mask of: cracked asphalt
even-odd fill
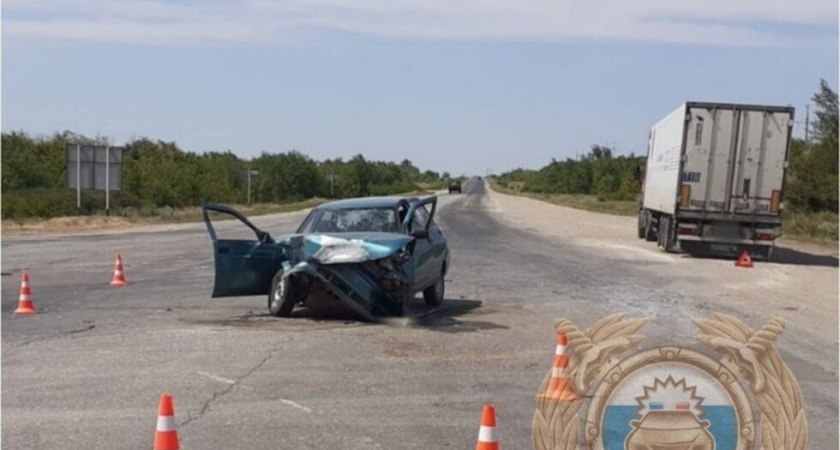
[[[652,319],[643,330],[645,348],[664,344],[691,345],[696,331],[689,319],[716,311],[732,313],[758,327],[767,320],[762,311],[746,311],[721,302],[713,289],[703,290],[705,280],[685,270],[675,271],[657,252],[629,252],[619,258],[605,258],[603,252],[511,225],[480,183],[463,195],[441,195],[438,219],[453,253],[444,309],[416,322],[393,320],[377,324],[306,316],[284,319],[267,316],[265,297],[210,299],[213,271],[210,241],[203,224],[182,224],[86,235],[4,237],[2,249],[2,446],[15,449],[102,448],[151,448],[160,393],[172,393],[182,449],[325,449],[469,448],[475,445],[482,403],[493,402],[497,405],[498,435],[504,448],[532,449],[531,426],[537,390],[552,362],[554,346],[553,318],[565,316],[582,328],[615,311]],[[807,324],[792,324],[777,345],[802,385],[809,425],[809,448],[837,448],[837,342],[808,335]],[[37,316],[14,318],[21,270],[29,270]],[[306,212],[257,217],[253,222],[276,235],[294,230]],[[116,252],[122,253],[128,287],[109,286]]]

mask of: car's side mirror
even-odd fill
[[[413,237],[417,239],[427,239],[429,238],[429,234],[428,230],[424,229],[416,229],[418,230],[414,230],[409,234]]]
[[[268,232],[260,230],[257,233],[257,235],[259,242],[264,243],[269,243],[273,242],[271,235]]]

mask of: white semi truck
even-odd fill
[[[689,254],[702,255],[713,253],[739,253],[745,250],[764,258],[770,258],[781,227],[785,181],[794,115],[794,107],[687,102],[653,126],[650,132],[646,166],[639,202],[638,237],[650,241],[657,241],[659,246],[667,251],[681,249]]]

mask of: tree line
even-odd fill
[[[526,192],[549,194],[574,194],[595,195],[601,200],[634,200],[639,192],[639,185],[637,178],[639,171],[643,170],[645,158],[633,155],[627,156],[614,156],[611,148],[599,145],[593,145],[588,153],[577,159],[567,158],[564,162],[553,159],[549,164],[538,170],[517,169],[500,175],[497,179],[498,183],[504,187],[516,187]]]
[[[826,81],[822,80],[818,91],[812,97],[816,112],[813,121],[810,125],[808,142],[798,138],[792,140],[787,174],[785,199],[786,209],[804,213],[838,213],[838,118],[838,95],[830,87]],[[550,194],[584,194],[597,195],[600,200],[635,200],[641,187],[636,181],[636,171],[644,171],[646,157],[628,156],[614,156],[610,148],[594,144],[589,153],[578,159],[555,160],[538,170],[518,169],[504,173],[497,177],[499,184],[505,187],[515,187],[526,192]]]
[[[317,161],[297,151],[278,153],[265,152],[250,161],[240,158],[231,151],[199,153],[184,151],[174,143],[141,138],[124,145],[122,165],[122,190],[111,192],[110,200],[112,211],[119,214],[122,209],[179,208],[199,205],[205,201],[242,204],[248,200],[248,182],[243,172],[250,169],[260,171],[251,180],[251,200],[255,203],[282,203],[300,201],[316,197],[337,198],[395,194],[418,190],[420,186],[432,185],[441,186],[451,175],[428,170],[423,172],[407,159],[400,162],[369,161],[360,154],[348,159],[331,159]],[[4,218],[51,217],[94,213],[104,208],[104,191],[83,191],[81,212],[77,209],[76,190],[67,188],[67,173],[66,150],[70,145],[105,144],[103,139],[86,137],[69,132],[60,133],[47,137],[33,137],[23,132],[2,133],[2,214]]]

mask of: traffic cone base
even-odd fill
[[[753,262],[751,257],[748,251],[744,250],[738,259],[735,264],[738,267],[750,268],[753,267]]]
[[[491,404],[485,404],[483,408],[476,450],[499,450],[500,447],[495,433],[496,423],[495,406]]]
[[[28,315],[37,314],[31,299],[31,290],[29,284],[29,278],[28,273],[24,272],[22,277],[19,300],[18,306],[14,313],[16,315]]]
[[[118,252],[117,256],[113,278],[110,284],[114,286],[126,286],[127,282],[124,276],[121,256]]]
[[[175,423],[174,410],[172,398],[169,394],[162,394],[160,402],[155,436],[153,450],[179,450],[179,441]]]

